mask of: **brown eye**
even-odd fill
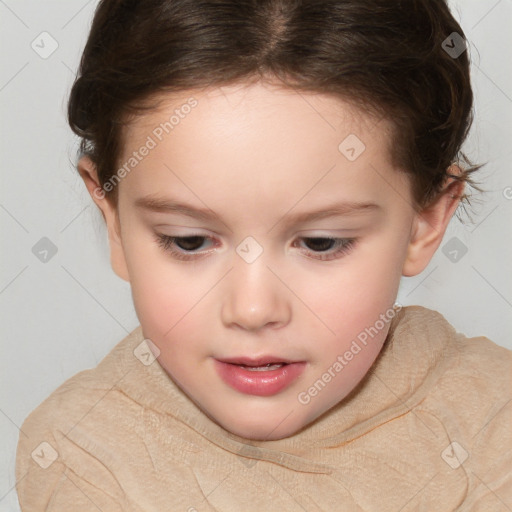
[[[203,244],[205,237],[197,236],[193,236],[189,237],[173,237],[176,245],[181,249],[188,251],[194,251],[199,249]]]
[[[324,261],[328,261],[338,259],[346,255],[353,249],[356,244],[357,239],[334,238],[326,237],[306,237],[299,240],[306,246],[304,251],[309,258]]]
[[[156,242],[165,252],[170,254],[175,259],[186,261],[200,258],[207,255],[207,251],[198,252],[206,241],[214,241],[209,237],[199,235],[183,237],[177,237],[161,234],[156,234]]]
[[[321,252],[329,250],[334,246],[336,242],[335,239],[329,238],[304,238],[305,244],[312,250],[316,252]]]

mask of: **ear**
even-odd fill
[[[110,250],[110,257],[111,265],[115,273],[122,279],[129,282],[129,276],[121,240],[119,219],[117,209],[107,197],[99,182],[96,166],[89,157],[85,156],[79,159],[77,167],[78,171],[84,182],[88,191],[96,205],[99,207],[107,226]]]
[[[448,176],[445,186],[435,201],[416,215],[411,232],[411,236],[402,272],[403,276],[409,277],[419,274],[426,268],[442,241],[448,225],[459,204],[464,191],[464,182],[455,179],[462,174],[461,168],[453,164],[448,170]]]

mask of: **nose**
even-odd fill
[[[289,292],[283,284],[267,266],[263,258],[259,258],[256,262],[250,264],[240,259],[238,260],[224,282],[222,293],[223,300],[221,314],[223,323],[227,327],[237,327],[245,330],[256,331],[266,328],[281,328],[289,323],[291,316],[291,305],[289,301]]]

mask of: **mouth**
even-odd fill
[[[225,359],[215,359],[215,365],[217,372],[224,382],[234,389],[244,394],[263,396],[269,396],[274,395],[282,391],[290,385],[301,375],[305,368],[307,362],[301,361],[293,361],[276,356],[263,356],[265,357],[253,358],[241,357]]]
[[[235,358],[219,359],[217,360],[223,363],[235,365],[251,371],[270,371],[279,369],[290,364],[293,364],[301,361],[293,361],[276,356],[263,356],[258,358],[237,357]]]

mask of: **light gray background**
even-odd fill
[[[95,366],[125,335],[138,325],[131,300],[130,287],[111,271],[103,222],[72,165],[78,143],[65,122],[66,102],[97,1],[73,0],[0,0],[2,64],[0,73],[1,136],[0,147],[2,178],[0,209],[2,240],[0,291],[2,318],[0,409],[0,511],[18,511],[14,473],[15,452],[20,426],[27,415],[58,386],[77,372]],[[467,248],[467,253],[454,263],[440,250],[423,274],[403,281],[398,301],[404,305],[418,304],[438,310],[459,330],[471,336],[484,335],[499,344],[512,348],[512,245],[511,241],[512,197],[512,76],[511,39],[512,0],[457,0],[450,3],[467,36],[473,65],[473,82],[476,99],[475,122],[465,151],[476,162],[489,162],[480,175],[487,191],[477,206],[473,224],[464,225],[454,218],[442,246],[456,236]],[[41,58],[30,46],[45,30],[58,42],[58,49],[46,59]],[[42,237],[48,237],[58,248],[57,254],[44,264],[32,253],[32,248]]]

